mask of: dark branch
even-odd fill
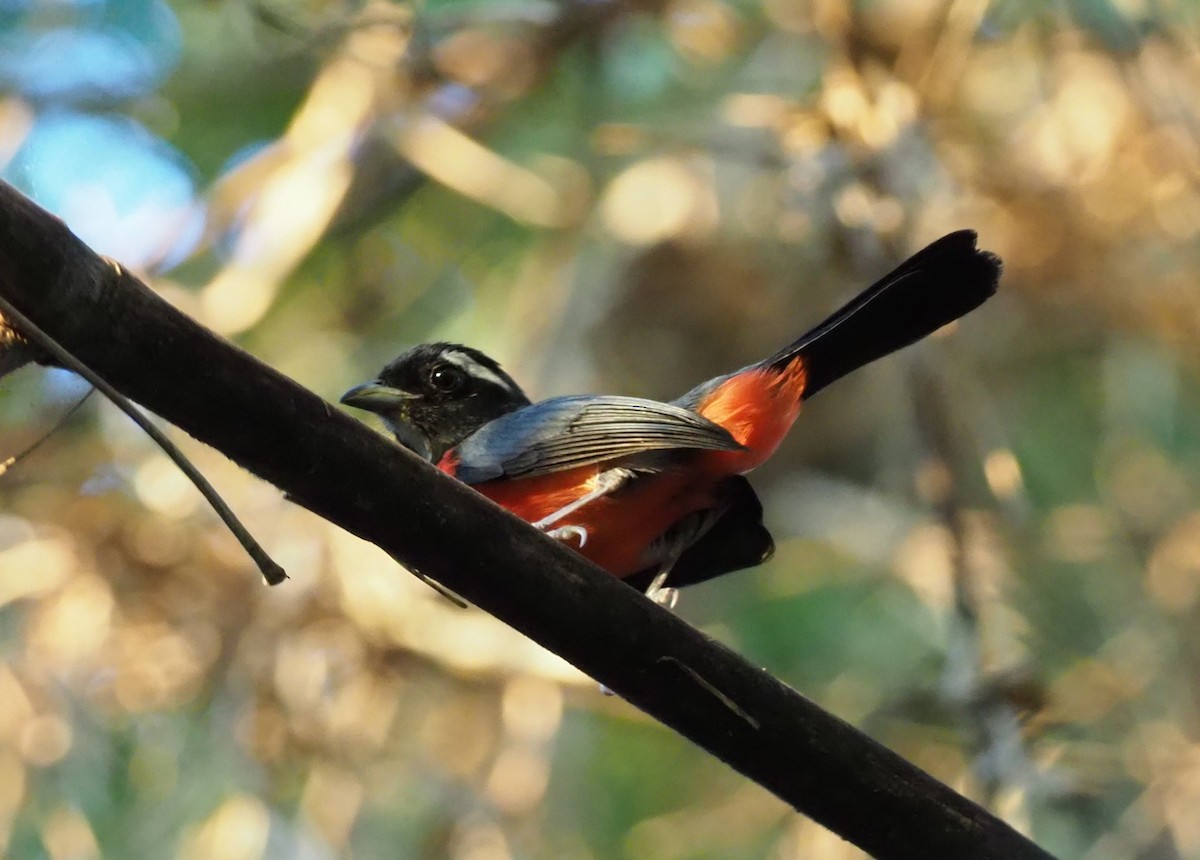
[[[529,636],[816,820],[879,858],[1044,858],[1049,856],[998,819],[605,573],[255,359],[174,310],[128,272],[110,267],[53,218],[7,185],[0,185],[0,293],[122,392],[283,490],[291,499],[369,541]]]

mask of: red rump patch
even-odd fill
[[[803,360],[799,357],[781,370],[754,367],[729,378],[700,403],[697,412],[727,429],[738,442],[746,447],[747,451],[710,454],[706,459],[712,462],[723,461],[729,474],[743,473],[759,465],[771,456],[783,439],[799,414],[801,397],[805,389],[806,375]]]

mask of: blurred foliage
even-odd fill
[[[682,615],[1028,832],[1063,858],[1200,858],[1200,385],[1199,9],[1184,2],[967,0],[486,0],[420,3],[270,0],[27,2],[0,7],[0,169],[99,249],[145,271],[166,298],[331,399],[408,344],[461,339],[494,354],[537,395],[604,390],[666,398],[775,349],[924,241],[968,225],[1007,262],[1002,295],[943,336],[863,371],[812,402],[784,449],[754,477],[780,548],[770,565],[686,591]],[[370,547],[304,512],[198,444],[186,448],[293,578],[270,591],[186,482],[114,409],[98,400],[0,483],[0,855],[16,858],[168,857],[243,860],[292,857],[533,858],[851,858],[859,853],[480,612],[454,608]],[[28,445],[80,391],[63,373],[29,370],[5,381],[0,403],[6,453]]]

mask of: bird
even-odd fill
[[[978,248],[975,231],[963,230],[946,235],[913,255],[805,334],[765,359],[703,383],[671,402],[612,395],[569,395],[533,402],[496,360],[469,346],[445,342],[422,344],[401,353],[372,380],[347,390],[340,403],[378,414],[399,443],[553,537],[573,543],[586,558],[658,601],[673,605],[678,588],[763,563],[772,555],[775,543],[763,523],[763,506],[745,475],[768,459],[782,442],[807,399],[850,372],[917,341],[981,306],[997,290],[1002,266],[998,257]]]

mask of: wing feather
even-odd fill
[[[456,477],[470,484],[506,477],[530,477],[602,462],[626,460],[648,452],[676,450],[738,450],[742,448],[724,428],[685,408],[673,404],[628,397],[582,395],[548,399],[505,415],[479,429],[456,448]]]

